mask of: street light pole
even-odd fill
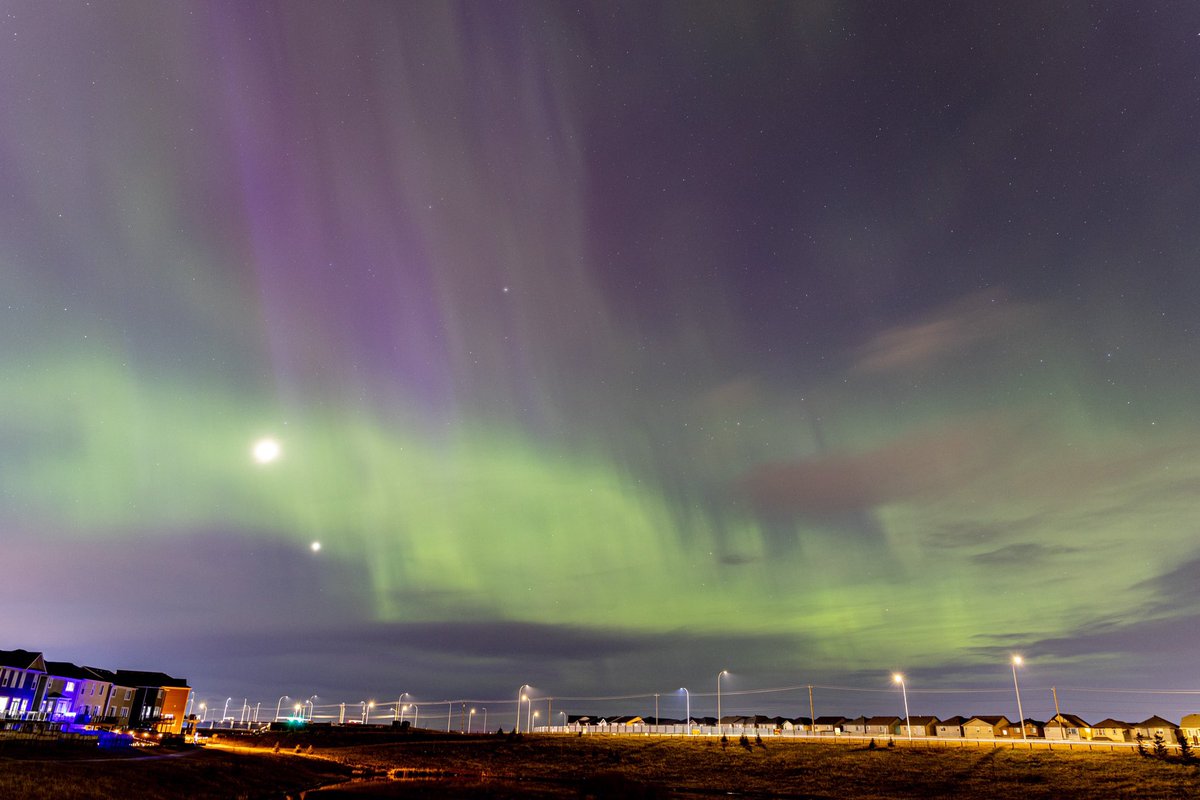
[[[291,699],[286,695],[280,697],[277,703],[277,708],[275,718],[275,720],[278,720],[280,716],[282,700],[287,699]]]
[[[222,714],[222,724],[228,716],[228,707],[230,702],[232,698],[230,696],[225,702],[224,708]]]
[[[520,721],[520,710],[522,701],[526,699],[524,693],[527,688],[529,688],[528,684],[523,684],[519,689],[517,695],[518,699],[517,704],[516,716],[514,730],[518,734],[520,731],[519,723]]]
[[[471,732],[471,729],[473,718],[476,713],[476,709],[471,708],[469,712],[467,723],[467,732],[468,736]]]
[[[721,678],[729,673],[727,670],[723,670],[717,674],[717,719],[718,735],[720,735],[722,731],[721,696]]]
[[[691,736],[690,713],[690,694],[685,687],[681,687],[680,690],[685,693],[685,699],[686,703],[685,710],[685,717],[686,735]]]
[[[305,702],[309,707],[309,720],[312,721],[315,715],[315,699],[318,699],[318,695],[314,694]]]
[[[488,711],[486,707],[482,709],[484,716],[483,725],[483,729],[484,733],[488,733],[487,719],[487,715]]]
[[[1017,679],[1017,667],[1023,664],[1023,658],[1019,655],[1012,656],[1012,671],[1015,691],[1018,708],[1018,721],[1021,731],[1023,740],[1027,738],[1026,727],[1025,727],[1018,682]]]
[[[912,730],[906,693],[906,686],[904,677],[900,672],[893,674],[893,681],[901,686],[904,705],[906,724],[909,739],[912,739]]]

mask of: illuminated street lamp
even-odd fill
[[[286,699],[290,699],[290,697],[286,695],[280,697],[277,703],[277,709],[275,717],[275,721],[279,719],[280,715],[282,700]]]
[[[369,701],[361,701],[360,705],[362,706],[362,724],[367,724],[369,720],[371,709],[373,709],[375,704],[373,700]]]
[[[315,712],[315,705],[314,701],[318,698],[318,695],[314,694],[304,703],[309,707],[308,718],[311,722],[314,718]]]
[[[467,734],[471,734],[471,729],[473,718],[476,713],[476,709],[472,708],[469,711],[467,727]]]
[[[231,701],[231,697],[225,701],[224,708],[222,714],[222,724],[228,716],[228,706]]]
[[[901,686],[905,712],[906,726],[908,730],[908,738],[912,739],[912,730],[907,701],[906,688],[904,677],[901,673],[894,673],[892,677],[894,682]]]
[[[679,690],[685,693],[686,708],[685,712],[686,720],[685,718],[686,731],[686,735],[691,735],[690,712],[690,693],[686,688],[682,687]]]
[[[721,700],[721,678],[729,673],[727,670],[723,670],[717,674],[717,719],[718,735],[721,734],[722,729]]]
[[[482,708],[484,717],[483,720],[483,732],[486,733],[488,732],[487,719],[487,708]]]
[[[532,712],[532,723],[530,726],[529,731],[532,732],[534,731],[534,726],[540,713],[536,710]]]
[[[528,699],[524,693],[526,689],[530,688],[528,684],[523,684],[518,691],[518,701],[517,706],[515,727],[514,729],[516,733],[520,733],[520,727],[519,727],[521,703]]]
[[[403,713],[407,708],[407,704],[402,707],[403,697],[408,696],[408,692],[403,692],[398,698],[394,713],[394,720],[398,720],[401,724],[403,721]]]
[[[207,707],[206,703],[202,702],[199,706],[202,712],[202,718],[201,722],[206,722]]]
[[[1026,727],[1025,727],[1018,682],[1017,679],[1017,667],[1023,664],[1023,658],[1019,655],[1014,655],[1011,660],[1014,685],[1018,709],[1018,723],[1020,727],[1023,739],[1027,739]]]

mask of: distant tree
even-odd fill
[[[1195,763],[1196,759],[1195,751],[1193,750],[1192,746],[1187,737],[1180,729],[1175,729],[1176,737],[1179,744],[1181,760],[1187,764]]]
[[[1168,750],[1165,744],[1165,740],[1161,731],[1155,733],[1152,746],[1154,757],[1161,759],[1166,759],[1168,754]]]
[[[740,735],[739,743],[744,749],[749,750],[751,749],[750,741],[749,740],[745,733]]]
[[[871,738],[868,744],[867,749],[873,751],[877,749],[877,745],[875,739]]]
[[[1145,744],[1145,736],[1139,731],[1136,735],[1136,745],[1138,754],[1143,757],[1149,757],[1149,753]]]
[[[720,740],[721,744],[723,750],[727,748],[728,744],[728,736],[723,733]]]
[[[755,740],[755,744],[760,747],[765,747],[762,739],[760,733],[756,732]]]
[[[895,748],[895,743],[894,739],[889,738],[888,743],[888,748]]]

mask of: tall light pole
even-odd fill
[[[315,705],[314,701],[318,698],[318,695],[314,694],[307,700],[305,704],[309,706],[309,714],[308,718],[311,722],[314,718],[315,712]]]
[[[659,693],[654,693],[655,703],[655,725],[656,727],[661,725],[659,714]]]
[[[527,696],[526,698],[527,718],[527,725],[526,732],[528,733],[532,732],[532,702],[531,698]]]
[[[1023,664],[1023,658],[1019,655],[1014,655],[1011,660],[1014,685],[1018,709],[1018,721],[1021,731],[1023,740],[1027,738],[1026,728],[1025,727],[1019,689],[1019,685],[1017,679],[1017,667]]]
[[[722,730],[721,699],[721,678],[729,673],[727,670],[723,670],[717,674],[717,719],[718,735],[720,735]]]
[[[363,711],[362,714],[362,722],[364,725],[369,722],[370,714],[375,704],[373,700],[369,701],[364,701],[361,703]]]
[[[904,676],[900,673],[894,673],[892,677],[894,682],[900,685],[902,690],[902,694],[904,705],[906,724],[909,739],[912,738],[911,720],[909,714],[909,710],[907,702],[906,687]]]
[[[222,714],[222,724],[228,716],[228,707],[231,700],[230,696],[225,702],[224,708]]]
[[[290,699],[290,697],[286,695],[280,697],[277,703],[277,708],[275,716],[275,720],[279,719],[281,711],[281,704],[284,699]]]
[[[403,723],[403,712],[407,707],[405,705],[402,709],[403,697],[408,696],[408,692],[403,692],[398,698],[394,713],[394,721],[398,720],[399,722]]]
[[[691,736],[690,713],[690,694],[685,687],[681,687],[680,690],[685,693],[685,702],[686,700],[685,715],[686,735]]]
[[[201,722],[206,722],[207,708],[207,704],[202,702],[199,706],[202,712],[202,718]]]
[[[538,717],[540,712],[536,710],[532,712],[532,721],[530,725],[529,731],[531,734],[534,730],[534,726]]]
[[[406,704],[401,707],[400,712],[399,720],[402,727],[404,720],[404,714],[410,706]]]
[[[516,718],[514,729],[516,733],[520,733],[520,726],[519,728],[521,703],[526,699],[524,692],[530,686],[527,684],[523,684],[519,689],[517,695],[518,699],[517,703]]]
[[[448,706],[447,723],[446,732],[449,733],[451,729],[452,716],[452,712],[453,702],[448,700]]]
[[[471,734],[471,729],[473,718],[476,713],[476,709],[471,708],[469,712],[467,724],[467,734]]]
[[[488,711],[486,707],[482,709],[483,711],[483,729],[484,733],[488,733],[487,719],[487,715]]]

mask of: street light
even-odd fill
[[[718,735],[720,735],[722,730],[721,699],[721,678],[729,673],[727,670],[723,670],[717,674],[717,719]]]
[[[282,700],[286,699],[290,699],[290,697],[286,695],[280,697],[277,703],[277,710],[275,716],[275,720],[279,719],[280,715]]]
[[[362,706],[362,724],[367,724],[369,720],[371,710],[375,704],[373,700],[369,701],[361,701],[360,705]]]
[[[467,727],[467,734],[471,734],[471,729],[473,718],[476,713],[476,709],[472,708],[469,711]]]
[[[534,725],[540,713],[536,710],[532,712],[532,718]],[[532,733],[534,730],[533,724],[531,724],[529,731]]]
[[[514,730],[517,733],[521,732],[519,727],[521,702],[527,699],[524,693],[530,686],[527,684],[523,684],[518,691],[518,699],[516,715],[516,720]]]
[[[403,721],[403,711],[407,709],[406,705],[402,707],[403,697],[408,696],[408,692],[403,692],[398,698],[396,706],[394,710],[394,720],[398,720],[401,724]]]
[[[487,714],[488,712],[486,706],[483,710],[484,717],[483,724],[483,729],[484,733],[488,733],[487,718]]]
[[[206,703],[202,702],[199,706],[202,712],[202,718],[201,722],[206,722],[207,707]]]
[[[305,705],[309,706],[308,718],[311,722],[313,720],[315,713],[315,704],[313,701],[318,698],[318,695],[314,694],[305,702]]]
[[[230,701],[231,703],[231,698],[227,698],[225,702],[224,708],[222,714],[222,722],[223,724],[228,715],[228,708]]]
[[[1017,681],[1017,667],[1023,664],[1023,658],[1019,655],[1014,655],[1011,660],[1014,686],[1018,708],[1018,721],[1021,731],[1023,740],[1027,738],[1022,709],[1018,682]]]
[[[531,721],[532,713],[532,703],[531,699],[527,695],[526,699],[527,715],[527,725],[526,732],[532,732],[532,725]]]
[[[686,688],[682,687],[679,690],[685,693],[686,708],[685,715],[686,717],[685,722],[687,731],[686,735],[691,736],[690,713],[690,694]]]
[[[402,727],[404,720],[404,715],[410,705],[406,704],[401,707],[399,719]]]
[[[906,694],[906,687],[904,677],[901,673],[893,673],[893,681],[901,686],[905,712],[906,725],[908,732],[908,738],[912,739],[912,730]]]

